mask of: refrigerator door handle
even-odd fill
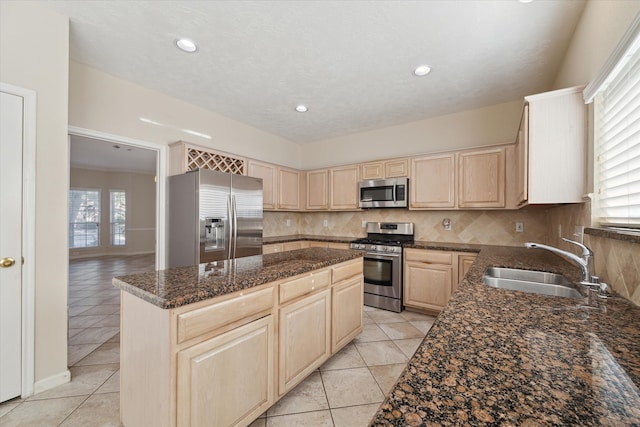
[[[232,202],[231,195],[227,195],[227,216],[228,220],[227,221],[228,239],[226,242],[226,259],[232,259],[233,233],[233,222],[232,217],[233,219]]]
[[[232,255],[234,255],[230,258],[236,258],[237,235],[237,213],[236,198],[234,194],[231,195],[232,207],[232,212],[233,224],[232,231],[233,235],[232,239],[233,243],[233,251]]]

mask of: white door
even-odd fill
[[[23,98],[0,91],[0,297],[0,403],[21,395],[22,325],[22,262],[22,157],[23,135]]]

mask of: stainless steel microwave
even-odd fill
[[[360,208],[389,208],[391,207],[404,208],[408,207],[408,178],[398,178],[378,180],[368,180],[360,181],[359,186],[359,204]]]

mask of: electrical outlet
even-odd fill
[[[289,227],[291,226],[291,221],[290,219],[286,219],[286,226]]]
[[[562,238],[562,224],[558,224],[558,237],[561,238]]]
[[[522,233],[524,230],[524,226],[523,222],[516,222],[515,227],[515,231],[519,233]]]
[[[580,242],[582,242],[584,231],[584,226],[576,225],[574,225],[574,232],[573,236]]]
[[[367,221],[366,220],[362,220],[362,223],[361,224],[362,228],[366,228],[367,224]]]
[[[442,224],[445,231],[451,231],[452,227],[452,224],[450,219],[449,218],[445,218],[444,220],[443,218]]]
[[[325,219],[323,221],[323,227],[328,227],[328,221],[329,220]]]

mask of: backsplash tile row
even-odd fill
[[[439,242],[485,244],[520,246],[529,241],[546,242],[548,230],[547,211],[543,209],[526,209],[514,211],[411,211],[404,209],[374,209],[356,212],[312,212],[306,213],[284,212],[264,212],[264,237],[299,234],[341,236],[357,238],[365,236],[366,232],[361,222],[414,222],[416,240]],[[445,230],[441,222],[448,217],[452,225],[452,231]],[[523,222],[525,232],[515,233],[515,222]],[[286,226],[288,219],[291,226]],[[326,219],[327,227],[323,226]]]

